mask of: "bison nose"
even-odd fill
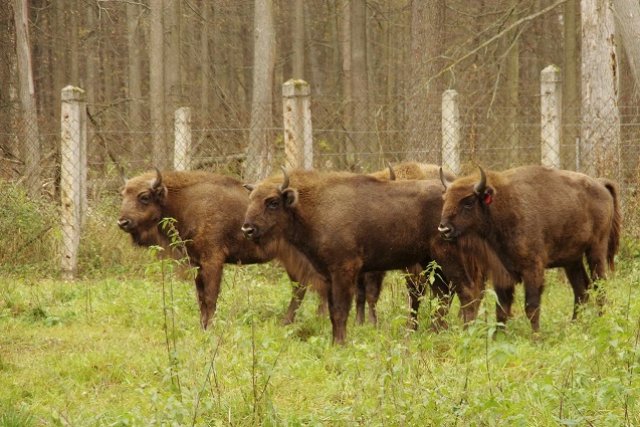
[[[241,229],[244,235],[247,239],[250,239],[254,237],[257,231],[255,227],[248,223],[245,223],[242,227]]]
[[[123,230],[128,231],[131,227],[132,221],[126,218],[120,218],[117,223],[119,227]]]
[[[438,228],[438,230],[442,237],[446,239],[449,239],[453,237],[453,228],[448,225],[444,223],[441,223]]]

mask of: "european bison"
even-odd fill
[[[157,171],[142,174],[127,181],[122,192],[122,202],[118,226],[131,235],[134,242],[141,246],[159,245],[169,247],[169,238],[160,225],[161,219],[170,217],[176,219],[175,225],[181,239],[186,242],[186,249],[192,263],[198,268],[195,282],[201,315],[201,326],[206,328],[216,309],[224,263],[252,264],[266,262],[276,258],[282,263],[292,280],[305,284],[309,282],[321,291],[326,291],[328,286],[299,252],[285,241],[272,240],[269,245],[260,246],[244,237],[241,231],[242,220],[247,208],[248,200],[246,191],[238,180],[226,176],[199,171],[161,173]],[[292,299],[285,321],[292,320],[297,307]]]
[[[506,269],[507,274],[494,275],[494,286],[498,297],[497,320],[504,323],[510,316],[515,282],[523,281],[525,289],[525,310],[534,331],[539,331],[540,301],[544,283],[544,268],[563,267],[574,292],[574,319],[579,305],[586,300],[590,279],[594,281],[605,277],[605,265],[614,270],[614,260],[619,244],[621,221],[617,184],[610,180],[592,178],[580,173],[539,166],[524,166],[500,172],[484,172],[480,167],[480,175],[463,177],[451,182],[442,178],[445,188],[442,218],[439,228],[442,237],[448,240],[458,240],[466,262],[484,264],[484,268],[500,271]],[[583,262],[585,254],[592,278],[587,275]]]
[[[416,180],[439,179],[440,166],[433,164],[420,163],[412,161],[408,161],[368,174],[382,180]],[[356,323],[362,323],[364,316],[364,299],[368,301],[370,309],[370,321],[375,324],[376,320],[375,310],[385,272],[372,272],[365,274],[363,278],[359,278],[356,296]],[[420,302],[426,291],[425,276],[422,272],[423,267],[417,264],[406,268],[407,275],[406,283],[409,294],[411,309],[409,323],[409,328],[417,329],[417,314]],[[456,175],[443,170],[444,178],[454,180]]]
[[[325,172],[294,170],[287,174],[268,178],[257,184],[253,189],[242,229],[247,237],[266,246],[273,239],[283,239],[301,251],[313,265],[331,284],[329,295],[329,308],[333,329],[333,342],[344,343],[346,336],[346,324],[358,275],[366,272],[402,269],[418,264],[425,268],[434,258],[433,245],[446,247],[439,253],[446,255],[438,260],[445,268],[450,259],[446,254],[455,247],[442,241],[437,230],[442,204],[442,187],[439,181],[384,181],[374,177],[343,172]],[[436,287],[447,306],[451,291],[445,277],[441,282],[438,277]]]

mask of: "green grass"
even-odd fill
[[[515,314],[506,331],[493,336],[496,329],[492,293],[487,294],[478,322],[464,330],[457,316],[457,301],[449,317],[451,328],[438,334],[429,331],[429,303],[425,302],[420,314],[421,328],[416,332],[406,331],[407,305],[403,281],[399,273],[387,276],[379,307],[379,327],[355,325],[351,314],[346,347],[330,345],[330,320],[316,315],[317,297],[309,294],[294,325],[283,327],[280,323],[291,293],[285,275],[273,266],[227,267],[219,307],[211,329],[205,332],[200,329],[193,284],[162,273],[159,262],[146,255],[146,272],[120,274],[71,282],[6,275],[0,278],[0,426],[71,425],[75,426],[174,425],[430,425],[531,426],[570,425],[616,426],[640,424],[640,343],[639,259],[635,249],[626,250],[615,277],[602,284],[608,298],[605,314],[599,317],[593,304],[588,305],[577,322],[570,321],[573,297],[569,286],[557,272],[549,272],[542,306],[541,335],[533,336],[523,313],[522,288],[518,289]]]

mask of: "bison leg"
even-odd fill
[[[432,328],[437,331],[447,329],[448,326],[445,318],[449,310],[453,295],[452,288],[444,276],[443,278],[436,277],[435,281],[431,285],[431,289],[433,294],[437,300],[438,305],[435,314],[435,318],[432,325]]]
[[[590,284],[590,281],[584,266],[582,260],[578,260],[572,264],[564,267],[566,275],[572,287],[574,295],[574,309],[572,319],[574,320],[577,318],[579,307],[588,300],[587,290]]]
[[[496,304],[496,321],[505,325],[507,321],[511,316],[511,309],[514,298],[514,293],[515,289],[514,285],[509,287],[496,287],[495,292],[498,300]]]
[[[596,301],[599,308],[600,315],[605,304],[605,297],[601,290],[598,289],[598,283],[600,279],[606,279],[606,273],[605,269],[606,263],[607,246],[606,245],[598,245],[591,248],[587,251],[586,256],[590,271],[593,284],[593,288],[596,295]]]
[[[460,314],[465,326],[476,319],[481,300],[481,294],[482,290],[481,286],[483,283],[478,284],[474,283],[469,284],[462,282],[456,284],[455,290],[460,302]]]
[[[346,339],[346,329],[348,317],[352,302],[354,290],[358,277],[358,272],[359,268],[355,268],[355,266],[348,266],[336,270],[331,273],[331,286],[328,299],[329,303],[329,309],[333,332],[333,344],[344,344]]]
[[[371,324],[377,325],[377,313],[376,308],[382,286],[382,284],[385,274],[384,270],[379,272],[369,272],[364,274],[364,285],[365,295],[369,314],[368,319]]]
[[[408,328],[410,329],[417,330],[418,324],[417,318],[421,299],[425,293],[425,278],[420,275],[420,271],[415,268],[412,268],[407,270],[406,283],[407,289],[408,289],[410,305],[410,316],[408,320]]]
[[[208,261],[201,264],[196,276],[196,287],[201,316],[201,326],[206,329],[216,310],[216,306],[220,288],[220,283],[222,275],[223,261]]]
[[[365,311],[366,289],[366,277],[367,273],[363,274],[360,274],[357,279],[356,296],[356,324],[360,325],[364,323]]]
[[[299,308],[308,288],[308,283],[302,283],[292,282],[292,296],[288,307],[287,312],[284,317],[282,322],[285,326],[293,323],[298,309]]]
[[[523,276],[525,290],[525,312],[530,321],[533,332],[539,332],[540,303],[544,285],[543,270],[542,268],[538,268],[528,271]]]

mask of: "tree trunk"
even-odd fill
[[[342,88],[343,110],[342,118],[345,131],[344,136],[343,153],[345,154],[343,168],[347,169],[351,165],[355,163],[355,151],[354,141],[351,133],[353,125],[353,107],[352,84],[352,65],[351,42],[351,10],[349,0],[338,0],[338,11],[340,22],[339,26],[340,34],[340,42],[342,57]]]
[[[640,86],[640,2],[637,0],[613,0],[614,11],[613,11],[617,28],[622,39],[622,45],[625,51],[629,65],[629,67],[632,71],[636,85]]]
[[[432,1],[413,1],[412,8],[411,31],[411,56],[410,61],[411,73],[410,77],[413,81],[409,83],[408,137],[407,145],[405,150],[407,159],[439,163],[440,143],[441,137],[440,133],[441,123],[440,112],[442,87],[441,78],[433,78],[441,68],[444,40],[445,0],[434,0]]]
[[[210,37],[209,28],[211,27],[210,16],[211,6],[207,0],[202,1],[202,22],[201,29],[200,52],[199,58],[201,78],[200,83],[200,104],[202,116],[208,116],[210,103],[210,87],[212,86],[211,82],[213,79],[210,71],[211,69],[209,43]]]
[[[172,123],[175,110],[180,107],[183,97],[181,78],[181,24],[180,19],[181,13],[180,0],[164,0],[164,15],[165,43],[165,53],[164,57],[165,71],[165,102],[167,102],[167,124]]]
[[[163,15],[163,0],[150,0],[150,38],[149,42],[150,66],[150,111],[152,142],[152,158],[153,166],[163,169],[168,168],[170,164],[170,160],[167,146],[165,131],[165,108],[164,85],[164,66]]]
[[[304,26],[305,37],[308,48],[309,56],[308,54],[310,72],[306,75],[310,77],[310,85],[314,96],[320,98],[324,92],[324,82],[321,62],[319,56],[318,48],[313,38],[313,27],[311,24],[312,19],[307,19],[308,24]],[[309,2],[304,3],[304,12],[305,18],[313,16],[311,12]],[[309,77],[306,77],[305,80],[309,81]]]
[[[294,11],[293,54],[293,63],[292,78],[297,79],[304,79],[304,71],[305,33],[304,10],[304,0],[294,0]]]
[[[365,151],[368,146],[368,142],[371,138],[366,133],[369,128],[368,93],[367,52],[366,21],[366,4],[365,0],[351,0],[351,32],[351,51],[353,114],[353,125],[354,133],[352,136],[354,143],[356,153]],[[349,167],[354,168],[354,163]],[[356,159],[357,162],[362,159]]]
[[[579,63],[580,53],[578,40],[580,36],[580,28],[578,18],[578,0],[568,0],[564,5],[563,17],[564,27],[564,33],[563,66],[562,70],[563,78],[562,82],[563,112],[563,145],[568,146],[572,146],[580,135],[580,129],[579,125],[580,115],[580,88],[579,90],[580,67]],[[570,159],[574,157],[575,149],[570,153],[568,152],[566,157]],[[580,159],[574,159],[573,164],[576,165],[575,161]]]
[[[617,80],[618,66],[615,45],[613,14],[608,0],[581,0],[582,22],[582,126],[581,169],[592,176],[608,176],[617,178],[619,174],[620,158],[620,119],[617,104]]]
[[[126,6],[127,30],[128,78],[128,113],[129,111],[128,123],[129,129],[137,131],[143,128],[142,98],[142,53],[141,49],[143,41],[141,36],[140,23],[142,10],[138,4],[128,3]],[[144,159],[147,151],[145,148],[147,142],[143,137],[136,136],[130,138],[131,158],[139,160]]]
[[[140,33],[140,19],[142,10],[138,4],[132,3],[126,4],[127,32],[128,73],[128,92],[129,128],[133,130],[138,130],[142,128],[142,58],[141,54],[142,40]],[[143,144],[134,141],[134,158],[140,159],[139,155],[143,155]],[[135,138],[136,141],[141,139]]]
[[[275,29],[273,15],[273,5],[272,0],[256,0],[255,5],[254,28],[254,43],[253,90],[249,141],[245,163],[244,180],[255,181],[268,176],[271,172],[271,161],[273,153],[270,131],[272,124],[272,88],[274,76],[275,58]]]
[[[16,36],[17,68],[19,80],[19,96],[22,110],[21,131],[21,139],[23,143],[21,155],[24,162],[24,169],[25,183],[28,194],[33,197],[39,196],[41,187],[40,180],[40,166],[41,153],[40,140],[33,75],[29,34],[28,9],[27,0],[14,0],[13,2]]]

